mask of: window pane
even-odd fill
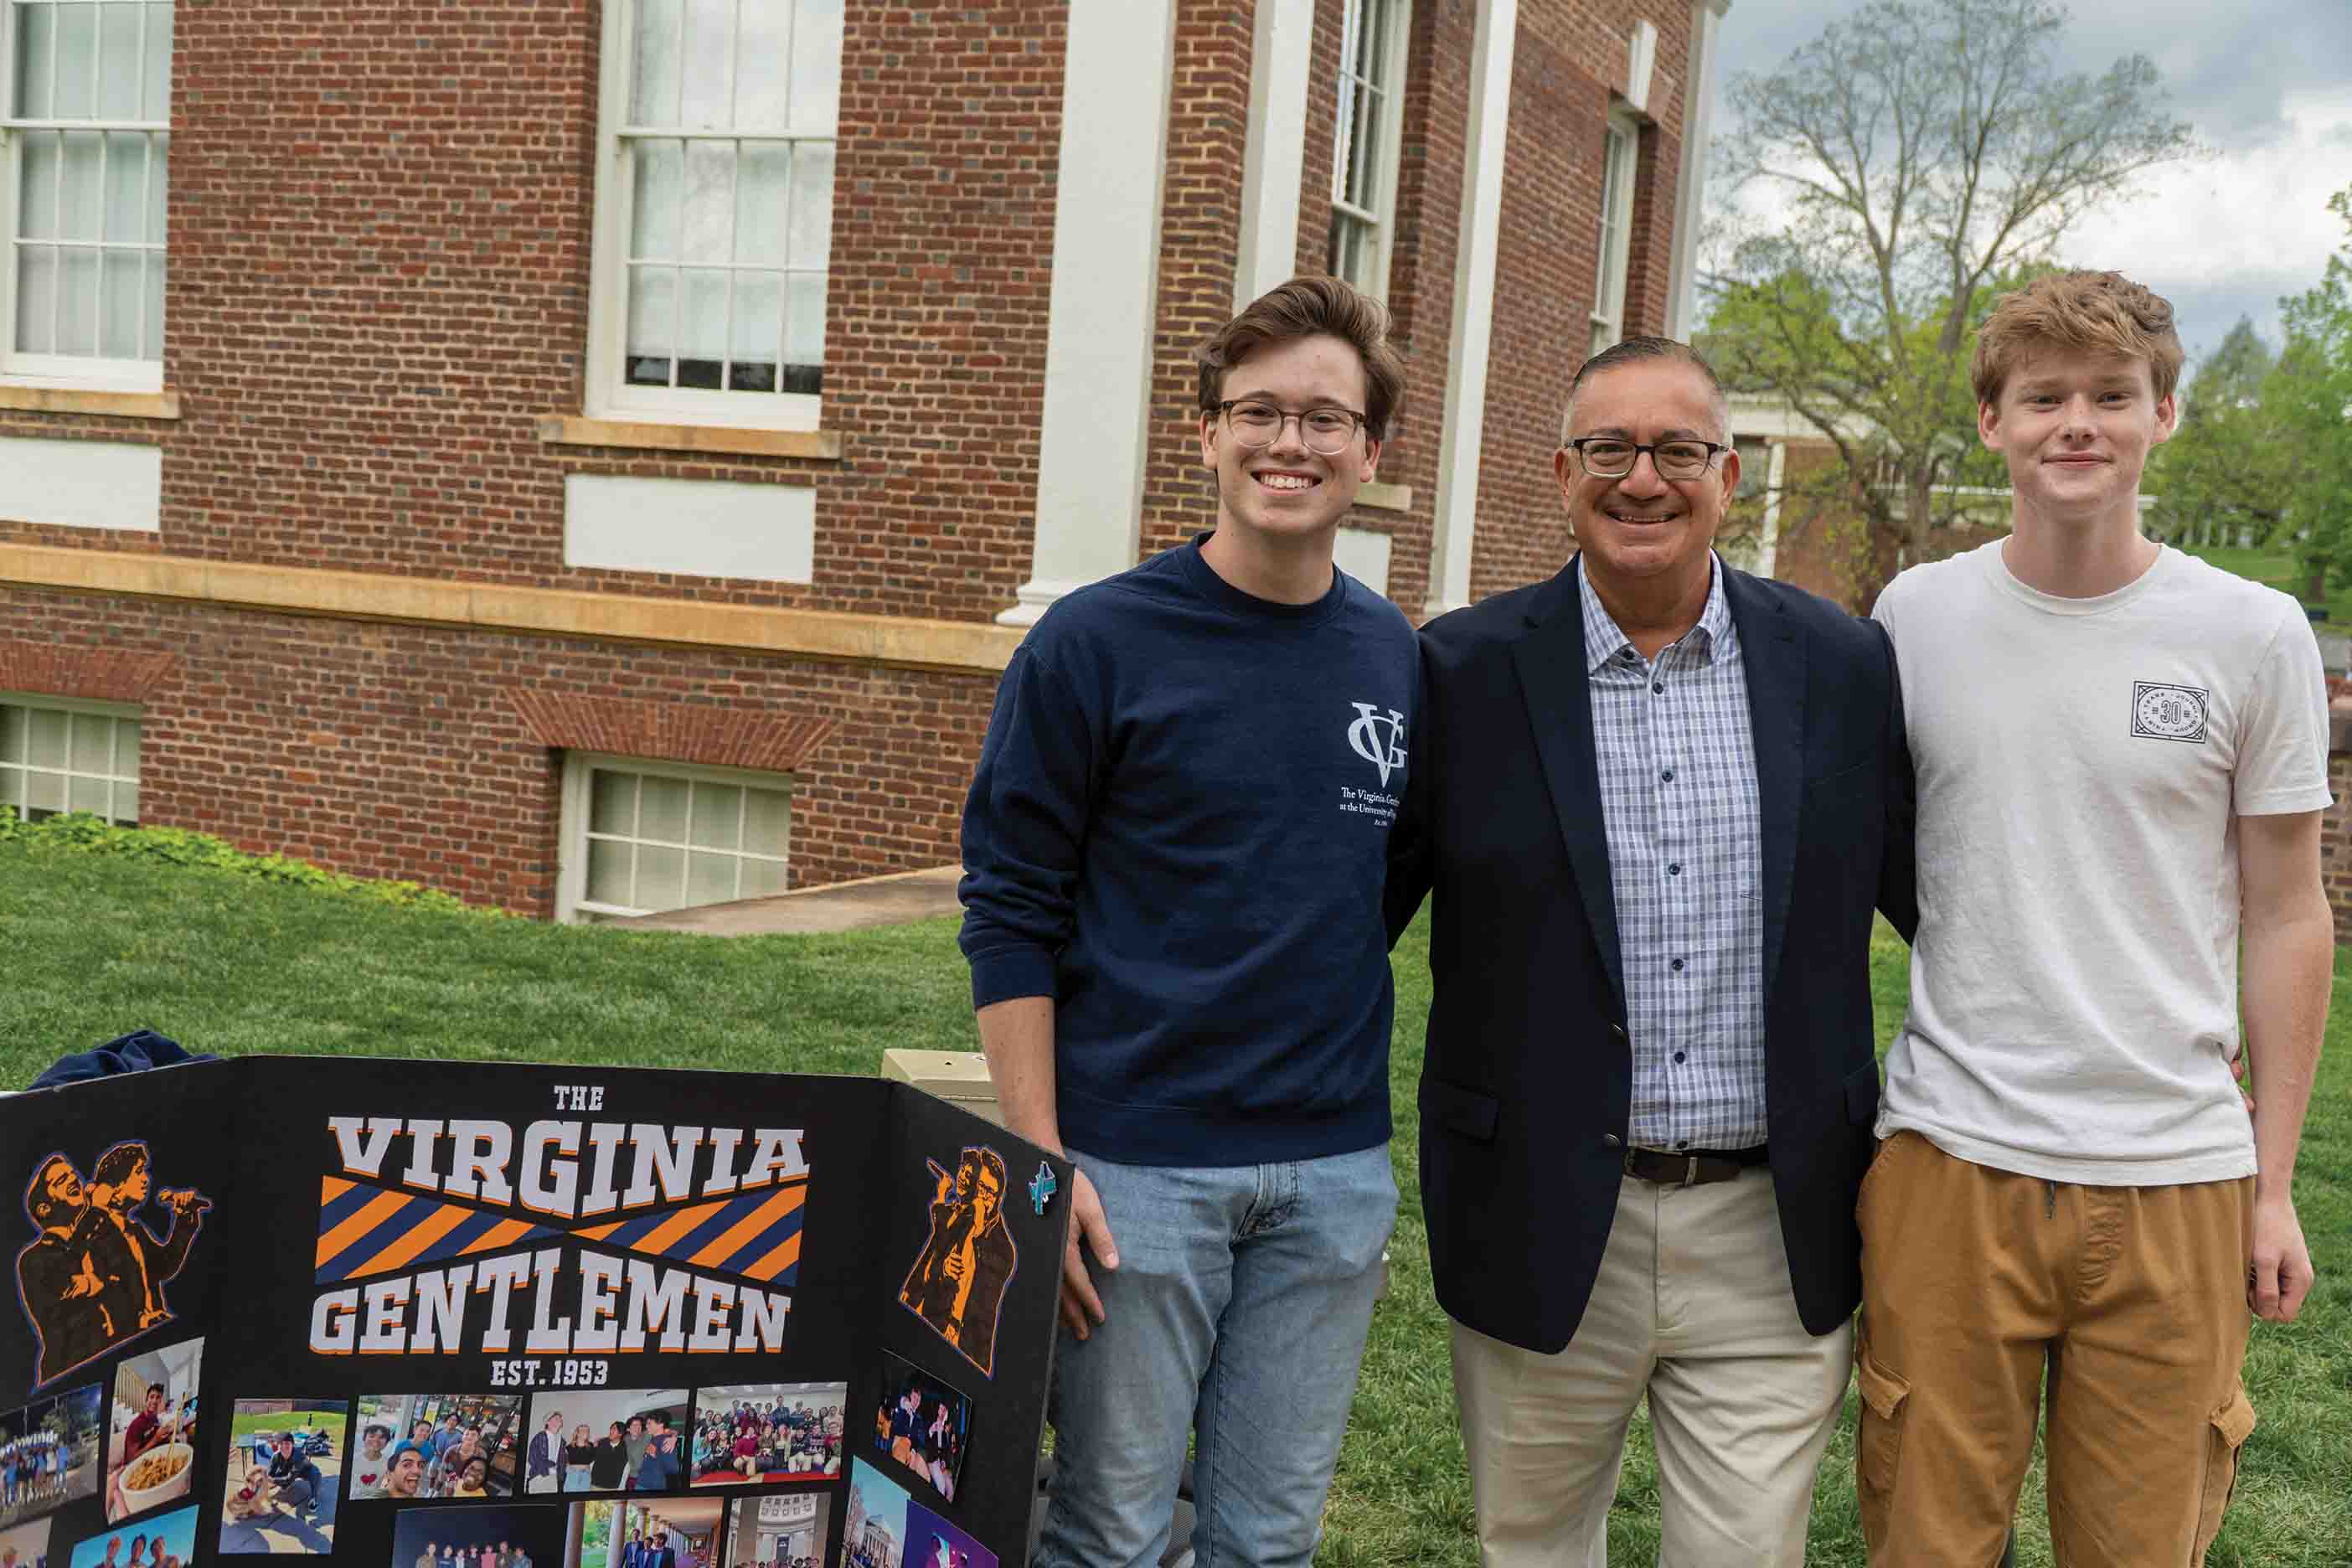
[[[21,117],[30,119],[50,119],[51,103],[49,88],[51,59],[55,45],[55,7],[49,5],[11,6],[20,22],[16,59],[16,90],[14,101]]]
[[[160,363],[163,353],[166,261],[161,254],[151,254],[146,257],[145,278],[147,294],[142,330],[143,358]]]
[[[29,712],[27,759],[34,766],[62,770],[67,766],[68,725],[67,714],[54,710],[34,710]]]
[[[687,0],[684,96],[680,124],[688,129],[728,130],[733,0]]]
[[[704,784],[695,786],[692,845],[709,849],[736,849],[740,843],[740,821],[744,793],[741,787]]]
[[[794,148],[791,199],[790,265],[795,268],[813,269],[826,267],[829,258],[835,150],[830,142],[803,143]]]
[[[142,118],[156,121],[169,121],[169,87],[170,65],[173,33],[173,9],[171,4],[150,4],[147,7],[148,16],[142,95]]]
[[[68,247],[59,256],[59,286],[54,353],[88,356],[96,354],[96,318],[98,300],[98,253],[91,247]]]
[[[150,148],[146,196],[147,205],[145,240],[151,244],[162,244],[165,238],[165,221],[167,209],[168,138],[160,135],[146,138]]]
[[[1390,10],[1385,0],[1360,0],[1360,16],[1358,31],[1358,50],[1353,68],[1358,76],[1375,81],[1382,80],[1382,63],[1385,58],[1385,36]]]
[[[140,805],[139,800],[140,789],[136,784],[118,784],[114,789],[113,820],[126,826],[135,826],[139,820]]]
[[[638,267],[631,268],[629,322],[626,348],[629,381],[634,384],[668,385],[670,377],[672,343],[675,331],[675,270],[667,268]]]
[[[736,274],[732,331],[730,352],[730,386],[735,390],[768,392],[775,390],[777,360],[782,347],[782,282],[776,274],[744,272]]]
[[[144,287],[142,254],[136,251],[110,249],[101,255],[100,354],[110,359],[135,360],[142,356],[140,341],[142,298]]]
[[[19,220],[19,234],[26,238],[48,238],[56,236],[57,188],[61,132],[28,132],[24,139],[22,166],[22,205]]]
[[[19,247],[17,252],[19,274],[16,348],[26,353],[49,353],[53,346],[51,332],[57,280],[57,252],[49,246]]]
[[[26,811],[29,818],[34,813],[51,814],[61,812],[67,808],[64,774],[34,771],[26,775],[25,800]]]
[[[734,258],[739,262],[779,267],[786,263],[786,216],[792,149],[789,143],[754,142],[742,145],[738,176]]]
[[[111,120],[131,120],[139,117],[142,79],[141,50],[142,4],[110,2],[100,6],[100,55],[99,118]]]
[[[781,857],[786,852],[790,796],[786,792],[751,788],[746,803],[743,848],[753,853]]]
[[[736,897],[737,858],[730,855],[695,853],[690,856],[686,901],[691,906],[730,900]]]
[[[637,780],[635,775],[598,769],[592,771],[589,831],[599,834],[627,835],[634,831]]]
[[[786,364],[814,373],[823,364],[825,325],[825,276],[796,273],[789,278]],[[796,384],[788,374],[787,392],[814,393],[819,390],[815,384]]]
[[[1357,206],[1377,213],[1380,207],[1379,174],[1381,138],[1384,132],[1385,106],[1380,96],[1369,86],[1359,89],[1357,132],[1352,148],[1348,184],[1349,199]]]
[[[682,259],[698,263],[722,263],[730,258],[732,249],[732,230],[734,149],[732,143],[704,140],[686,144],[686,181]]]
[[[789,39],[793,0],[741,0],[738,52],[734,128],[740,130],[782,130],[788,125]]]
[[[684,143],[666,140],[638,142],[634,146],[635,177],[633,202],[631,256],[633,259],[673,259],[677,257],[684,190]]]
[[[843,0],[798,0],[793,35],[791,108],[792,125],[803,134],[833,135],[837,123],[843,29]]]
[[[76,812],[85,812],[103,817],[110,813],[110,784],[106,780],[74,776],[69,781],[69,809]]]
[[[740,897],[748,899],[780,894],[788,890],[787,870],[784,862],[758,859],[746,859],[742,864]]]
[[[637,908],[657,910],[680,907],[685,898],[685,850],[681,847],[642,846],[638,847],[637,879],[634,897]]]
[[[95,132],[72,132],[62,134],[64,167],[58,189],[58,237],[67,239],[97,239],[100,205],[100,169],[102,136]]]
[[[639,0],[630,119],[637,126],[669,126],[677,122],[678,32],[682,0]]]
[[[93,109],[93,68],[97,62],[97,6],[75,4],[52,7],[57,13],[53,119],[89,119]]]
[[[110,773],[111,754],[110,720],[103,716],[75,713],[69,717],[70,735],[70,766],[76,773],[103,774]]]
[[[728,272],[715,269],[688,269],[682,275],[684,290],[681,321],[677,384],[682,387],[719,389],[727,345]]]
[[[689,787],[685,780],[646,775],[641,784],[639,825],[637,831],[638,838],[677,844],[685,843]]]
[[[633,849],[628,844],[592,839],[588,845],[588,860],[584,896],[591,901],[629,908]]]
[[[14,707],[0,707],[0,763],[23,763],[25,756],[25,738],[26,720],[25,710]]]
[[[125,719],[117,721],[115,768],[119,775],[136,778],[139,772],[141,752],[142,729],[140,720]]]
[[[104,237],[108,241],[139,243],[144,239],[145,195],[143,182],[147,139],[143,134],[118,132],[107,134],[103,200]]]

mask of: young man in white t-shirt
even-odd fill
[[[2049,1515],[2060,1563],[2200,1563],[2219,1527],[2253,1414],[2239,1381],[2251,1314],[2294,1319],[2314,1275],[2289,1189],[2329,994],[2334,931],[2319,873],[2319,813],[2329,804],[2326,687],[2314,636],[2294,601],[2147,540],[2137,530],[2137,492],[2148,451],[2172,433],[2181,351],[2167,302],[2112,272],[2046,278],[2001,300],[1979,334],[1973,374],[1982,439],[2010,468],[2014,530],[2006,540],[1899,575],[1874,611],[1895,643],[1917,785],[1918,927],[1906,1023],[1890,1052],[1877,1156],[1862,1186],[1860,1508],[1874,1564],[1986,1564],[1998,1553],[2029,1459],[2046,1369]],[[2243,1044],[2253,1071],[2252,1116],[2235,1087],[2243,962]]]

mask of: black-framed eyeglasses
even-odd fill
[[[1707,470],[1717,455],[1733,450],[1730,446],[1691,438],[1678,438],[1653,444],[1635,443],[1612,437],[1590,437],[1565,441],[1564,446],[1575,451],[1582,471],[1593,478],[1618,479],[1629,476],[1642,453],[1648,453],[1661,479],[1680,480],[1698,478]]]
[[[1348,449],[1359,427],[1366,424],[1365,414],[1328,405],[1292,413],[1261,399],[1239,399],[1222,401],[1215,405],[1237,441],[1245,447],[1263,448],[1276,442],[1285,425],[1294,420],[1298,424],[1301,442],[1313,453],[1328,457]]]

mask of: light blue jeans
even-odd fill
[[[1121,1265],[1109,1271],[1087,1260],[1107,1316],[1082,1342],[1065,1329],[1056,1348],[1049,1415],[1055,1431],[1055,1468],[1035,1568],[1152,1568],[1166,1548],[1188,1432],[1193,1434],[1196,1568],[1303,1568],[1310,1563],[1357,1377],[1397,1197],[1388,1150],[1384,1147],[1307,1162],[1220,1168],[1165,1168],[1119,1164],[1069,1150],[1101,1197]]]

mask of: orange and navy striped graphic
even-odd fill
[[[315,1266],[318,1283],[332,1283],[511,1248],[544,1238],[567,1237],[693,1267],[785,1285],[796,1283],[806,1181],[571,1229],[429,1195],[322,1177]]]

